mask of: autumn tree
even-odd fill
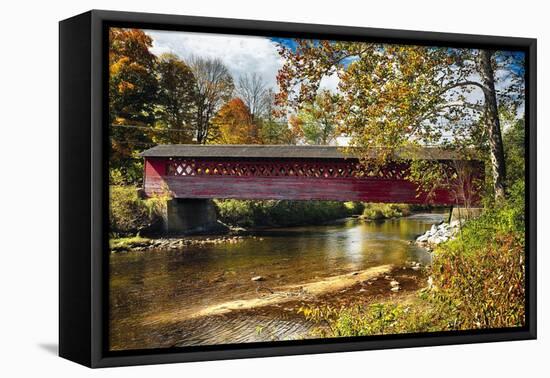
[[[197,90],[196,95],[196,108],[194,124],[195,128],[195,136],[197,143],[202,144],[206,143],[209,138],[211,122],[212,118],[224,103],[231,99],[234,89],[234,84],[233,79],[227,68],[220,59],[211,59],[195,57],[191,59],[190,66],[195,77]]]
[[[296,116],[297,120],[292,123],[301,128],[303,137],[306,143],[316,145],[325,145],[329,144],[335,140],[338,134],[338,95],[333,94],[327,90],[323,90],[310,102],[305,103],[299,110]]]
[[[154,122],[154,108],[156,99],[157,83],[154,70],[155,66],[155,56],[148,50],[152,45],[152,39],[141,30],[135,29],[109,28],[109,114],[111,149],[111,167],[122,171],[124,177],[129,181],[137,180],[141,172],[141,160],[137,154],[136,147],[144,149],[152,145],[148,130]]]
[[[195,102],[197,98],[197,84],[194,75],[189,66],[174,54],[164,54],[159,57],[157,69],[159,84],[158,103],[159,107],[155,141],[165,143],[188,143],[192,141],[194,134],[193,122],[197,113],[197,107]],[[163,132],[165,128],[167,132]]]
[[[269,110],[271,100],[269,88],[260,75],[256,73],[250,74],[246,73],[239,77],[236,89],[237,94],[249,109],[253,119],[265,116],[270,118]]]
[[[259,139],[258,143],[265,144],[282,144],[291,145],[296,144],[301,136],[302,136],[301,131],[295,128],[290,124],[284,111],[276,104],[276,93],[272,88],[268,88],[263,95],[262,109],[254,119],[254,121],[259,129]]]
[[[366,149],[377,148],[386,159],[397,149],[412,144],[423,146],[435,144],[464,147],[478,146],[478,141],[488,146],[492,170],[493,187],[496,198],[503,198],[505,193],[505,166],[498,110],[498,101],[512,104],[520,98],[523,77],[515,71],[507,61],[518,56],[487,50],[455,49],[420,46],[408,46],[368,43],[297,40],[297,47],[293,49],[281,46],[280,53],[286,63],[277,75],[280,91],[278,97],[279,103],[299,107],[303,103],[311,102],[317,93],[321,79],[327,75],[337,74],[340,80],[339,89],[341,96],[339,103],[339,115],[345,132],[352,137],[352,145]],[[497,92],[495,83],[505,77],[513,83],[503,91]],[[506,71],[506,75],[496,75],[495,71]],[[520,56],[515,65],[523,64]]]
[[[264,144],[278,145],[277,144],[293,145],[297,143],[300,135],[296,133],[294,128],[285,121],[267,120],[263,120],[260,127],[259,132],[259,143]]]
[[[251,112],[242,99],[238,98],[234,98],[222,106],[217,114],[212,120],[212,133],[213,143],[226,144],[253,144],[258,143],[258,127],[253,121]]]
[[[304,138],[304,121],[301,117],[300,119],[296,114],[292,114],[289,116],[288,123],[290,129],[291,129],[297,140],[303,142]]]

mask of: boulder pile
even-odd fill
[[[426,232],[418,237],[415,242],[416,244],[431,250],[435,246],[439,244],[447,241],[455,237],[459,230],[459,221],[457,220],[450,223],[446,223],[444,222],[438,225],[434,225]]]

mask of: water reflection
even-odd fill
[[[311,282],[320,278],[351,272],[385,264],[399,265],[411,260],[429,263],[429,254],[408,242],[445,218],[445,214],[418,214],[411,217],[377,222],[364,222],[352,220],[333,225],[264,230],[237,244],[223,244],[185,247],[179,250],[136,252],[112,254],[110,258],[110,297],[111,345],[118,349],[137,345],[153,338],[161,340],[169,339],[161,324],[151,324],[148,320],[159,314],[177,313],[179,321],[209,306],[231,300],[258,297],[258,282],[251,282],[251,277],[260,275],[266,278],[260,285],[270,287]],[[242,328],[242,334],[255,334],[251,330]],[[295,327],[295,324],[286,323],[285,327]],[[169,332],[182,332],[181,328]]]

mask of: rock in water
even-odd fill
[[[252,277],[251,280],[252,281],[263,281],[266,279],[262,276],[254,276],[256,277]]]
[[[399,282],[395,280],[394,280],[390,282],[390,286],[393,287],[397,287],[399,286]]]

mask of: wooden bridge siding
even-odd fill
[[[383,202],[422,204],[427,202],[426,195],[418,195],[416,185],[403,179],[360,178],[352,177],[334,178],[324,178],[296,176],[279,176],[275,177],[206,175],[186,176],[175,176],[167,174],[166,169],[170,159],[154,158],[145,160],[145,175],[144,190],[147,195],[162,193],[168,189],[174,198],[222,198],[247,199],[323,200]],[[448,190],[437,190],[431,199],[431,203],[443,205],[452,205],[457,203],[454,197]]]
[[[148,180],[155,180],[160,178],[166,174],[166,167],[167,159],[149,159],[151,158],[145,160],[144,167],[144,182],[146,186]]]
[[[417,196],[416,187],[413,183],[401,180],[375,180],[346,178],[340,179],[276,177],[173,177],[165,176],[147,180],[145,187],[146,194],[162,193],[164,188],[168,188],[175,198],[221,198],[246,199],[318,200],[353,201],[400,203],[421,204],[426,203],[426,196]],[[438,190],[431,202],[443,205],[453,205],[455,201],[447,190]]]

